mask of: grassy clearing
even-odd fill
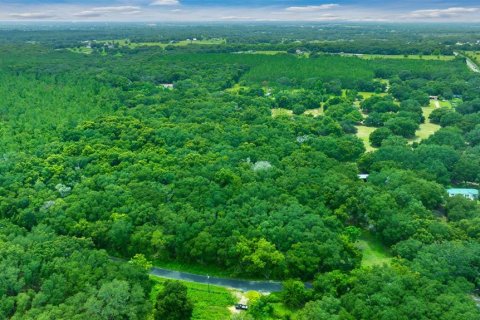
[[[384,55],[368,54],[364,54],[362,55],[358,55],[360,58],[369,60],[376,59],[402,59],[423,60],[429,60],[446,61],[450,61],[455,59],[455,56],[449,56],[439,55],[441,56],[433,55]]]
[[[75,47],[77,48],[72,48],[66,49],[69,51],[74,53],[87,54],[91,54],[93,51],[93,49],[86,47]]]
[[[323,107],[321,107],[319,108],[306,110],[304,113],[306,115],[312,115],[313,117],[317,117],[323,115],[324,113]]]
[[[240,90],[244,89],[245,90],[249,89],[249,87],[245,86],[241,86],[241,85],[237,83],[232,87],[227,89],[224,91],[234,94],[239,94]]]
[[[377,239],[369,233],[365,232],[360,238],[356,244],[356,245],[362,252],[363,256],[361,264],[365,267],[369,267],[377,265],[390,264],[392,258],[389,253],[386,247]]]
[[[387,93],[383,93],[367,92],[359,92],[358,94],[362,96],[363,100],[365,100],[371,98],[373,96],[381,96],[383,97],[387,95]]]
[[[357,126],[356,125],[357,131],[357,137],[361,139],[363,141],[367,152],[375,150],[375,148],[371,146],[369,139],[370,134],[376,129],[375,127]]]
[[[188,289],[188,296],[193,301],[194,305],[192,320],[225,320],[230,319],[231,314],[228,307],[233,305],[236,301],[234,297],[230,291],[224,288],[210,285],[210,286],[195,283],[185,282],[181,282],[186,285]],[[166,280],[161,278],[151,277],[152,281],[154,282],[154,286],[150,295],[150,298],[153,304],[155,304],[158,293],[163,289],[163,285]],[[153,319],[153,315],[151,315],[149,319]]]
[[[419,129],[416,133],[416,137],[411,141],[409,142],[418,142],[422,140],[426,139],[432,135],[441,128],[439,125],[431,123],[429,117],[430,115],[436,107],[436,103],[435,101],[431,101],[429,107],[424,107],[422,108],[424,117],[425,117],[425,123],[421,124]],[[438,102],[440,105],[441,107],[441,102]]]
[[[465,54],[469,57],[476,62],[480,62],[480,51],[465,51]]]
[[[250,53],[253,54],[257,54],[270,55],[285,54],[288,52],[284,51],[254,51]]]
[[[439,101],[440,107],[443,107],[452,108],[452,103],[449,101]]]
[[[115,40],[110,40],[96,41],[97,43],[110,44],[117,44],[121,47],[135,48],[142,47],[159,47],[164,48],[168,46],[177,46],[200,45],[220,45],[226,43],[226,39],[218,39],[196,40],[185,40],[171,43],[153,42],[131,42],[127,39],[119,39]]]
[[[272,117],[288,116],[289,117],[293,116],[293,111],[291,110],[280,108],[275,108],[271,110],[272,114]]]

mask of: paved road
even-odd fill
[[[154,267],[149,274],[164,278],[198,283],[203,284],[209,284],[224,287],[235,289],[242,291],[251,291],[249,290],[258,291],[264,293],[281,291],[282,285],[280,282],[270,281],[254,281],[234,279],[229,279],[205,276],[175,271]]]

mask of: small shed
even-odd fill
[[[447,191],[450,197],[453,197],[459,195],[471,200],[478,200],[479,198],[479,191],[476,189],[456,188],[450,188],[452,189],[448,189]]]

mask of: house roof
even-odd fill
[[[447,190],[448,193],[451,194],[455,195],[459,194],[463,195],[467,194],[468,195],[479,195],[479,191],[476,189],[472,189],[456,188],[452,188]]]

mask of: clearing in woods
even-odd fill
[[[441,106],[441,102],[431,100],[430,102],[430,106],[422,108],[424,119],[425,117],[425,121],[422,125],[421,123],[419,128],[416,132],[416,137],[412,140],[409,142],[419,142],[424,139],[426,139],[432,135],[441,128],[439,125],[432,123],[431,122],[429,118],[430,114],[437,108]],[[446,104],[443,105],[447,106]]]
[[[359,249],[361,250],[363,255],[361,264],[366,267],[370,267],[378,265],[390,264],[392,259],[387,249],[382,244],[379,240],[369,233],[365,232],[360,238],[356,244]]]

